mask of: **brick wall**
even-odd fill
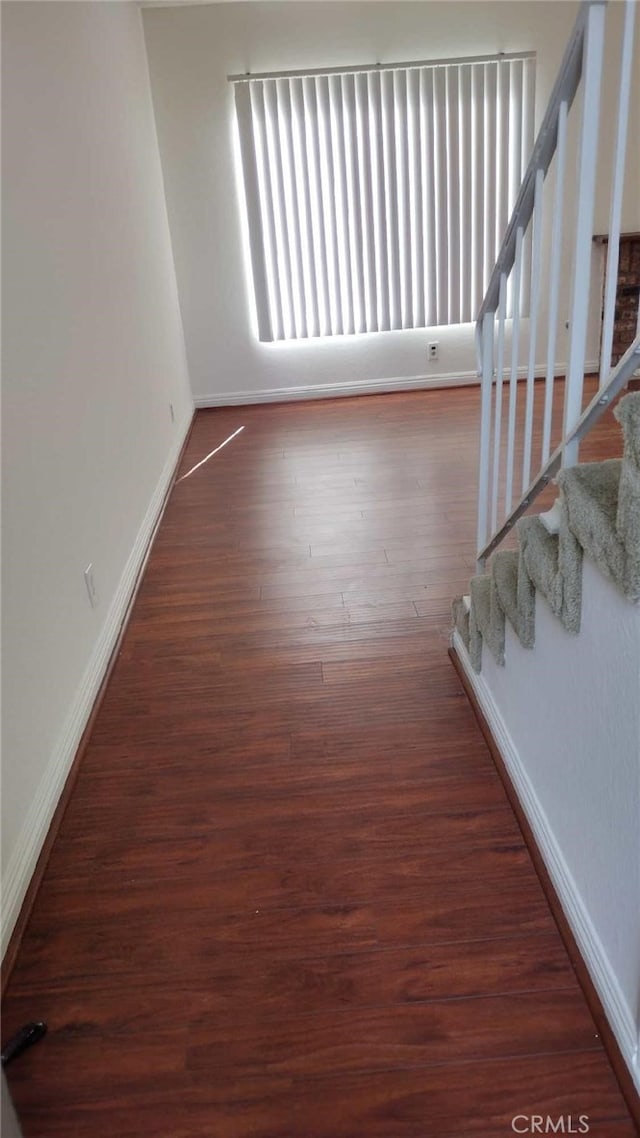
[[[612,364],[619,360],[635,337],[638,307],[638,299],[640,295],[640,234],[621,235],[620,245],[614,328]]]

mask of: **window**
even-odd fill
[[[534,58],[522,56],[263,77],[233,77],[259,335],[265,342],[471,322],[476,317],[533,143]]]

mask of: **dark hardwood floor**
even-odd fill
[[[514,1116],[588,1116],[591,1138],[630,1138],[634,1128],[477,723],[447,655],[450,601],[473,571],[478,391],[446,391],[200,412],[10,980],[4,1006],[3,1037],[29,1018],[46,1018],[50,1034],[7,1070],[27,1138],[509,1138]],[[619,451],[619,430],[606,422],[583,456]],[[241,425],[244,431],[187,477],[187,472]]]

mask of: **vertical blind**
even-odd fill
[[[268,341],[425,327],[474,321],[533,145],[534,59],[518,57],[271,77],[233,77],[259,338]]]

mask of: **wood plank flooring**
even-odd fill
[[[200,412],[161,526],[124,641],[11,978],[4,1007],[3,1037],[29,1018],[47,1019],[48,1037],[8,1070],[26,1138],[496,1138],[511,1135],[514,1115],[589,1116],[590,1136],[627,1138],[635,1132],[497,774],[447,654],[450,603],[473,569],[478,390],[459,390]],[[608,420],[589,443],[593,457],[619,451],[619,432]],[[241,425],[245,430],[208,461],[187,473]]]

